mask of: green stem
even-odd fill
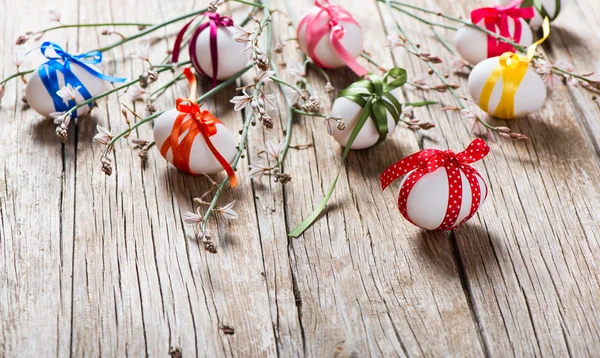
[[[300,115],[312,117],[327,118],[327,116],[319,113],[316,113],[306,112],[296,108],[292,108],[293,113],[299,114]]]
[[[25,75],[33,73],[36,70],[26,70],[28,71],[24,71],[18,72],[4,79],[5,80],[0,81],[0,85],[2,85],[14,78],[20,77]]]
[[[459,30],[458,29],[458,28],[451,26],[443,24],[432,22],[412,13],[405,10],[398,6],[392,6],[392,8],[409,16],[419,21],[428,25],[433,26],[444,28],[455,31]]]
[[[119,46],[123,44],[138,38],[142,37],[159,29],[168,25],[179,21],[202,13],[207,11],[207,8],[205,8],[200,10],[194,11],[159,24],[150,27],[138,33],[120,41],[114,43],[110,45],[97,49],[96,51],[104,52]]]
[[[33,33],[31,35],[35,35],[44,34],[48,32],[60,29],[71,28],[84,28],[95,27],[118,26],[134,26],[141,27],[139,26],[146,27],[153,26],[153,24],[139,23],[135,23],[124,22],[120,23],[105,23],[83,24],[76,24],[60,25],[41,30]]]
[[[274,76],[270,78],[272,78],[275,83],[281,84],[293,89],[299,93],[302,94],[302,92],[298,87],[294,85],[289,83],[277,76]],[[270,67],[275,68],[277,67],[272,65],[272,66]],[[277,74],[277,71],[276,72]]]
[[[381,65],[376,62],[378,61],[375,60],[364,51],[359,55],[364,58],[370,63],[378,67],[378,69],[385,72],[385,69],[381,67]]]
[[[264,9],[264,6],[256,2],[252,2],[243,0],[229,0],[235,2],[252,6],[256,8],[263,9]]]

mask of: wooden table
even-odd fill
[[[462,149],[473,139],[470,122],[454,112],[441,112],[441,105],[416,109],[416,117],[438,125],[428,132],[398,128],[386,142],[370,150],[351,153],[326,214],[299,239],[287,239],[286,233],[309,213],[333,180],[342,151],[328,135],[322,120],[295,117],[292,145],[311,144],[310,149],[292,149],[284,165],[292,183],[250,182],[244,174],[266,140],[281,141],[287,117],[282,97],[274,114],[276,128],[252,127],[248,153],[240,168],[241,186],[224,194],[222,204],[236,199],[237,221],[212,220],[210,225],[219,253],[211,254],[195,240],[193,228],[183,223],[182,213],[194,209],[192,200],[210,187],[205,178],[188,176],[168,166],[155,149],[144,165],[126,141],[117,146],[113,176],[107,178],[100,170],[101,147],[92,143],[97,123],[121,131],[125,125],[118,102],[128,98],[112,96],[70,130],[68,142],[62,146],[54,135],[55,125],[22,105],[23,82],[10,82],[0,109],[0,357],[85,356],[165,356],[180,349],[184,356],[311,356],[315,357],[416,356],[597,356],[600,349],[600,143],[600,110],[590,91],[560,85],[552,91],[542,111],[516,121],[489,120],[530,136],[531,142],[519,143],[498,139],[487,158],[475,165],[489,183],[490,196],[471,222],[452,232],[424,232],[402,219],[396,205],[396,187],[381,193],[377,177],[389,164],[424,147]],[[598,71],[600,1],[576,0],[564,9],[543,49],[549,59],[572,62],[578,72]],[[64,23],[132,21],[156,23],[205,6],[207,2],[132,0],[121,2],[57,0]],[[411,76],[427,72],[423,63],[400,48],[391,51],[384,46],[387,34],[395,32],[387,11],[373,0],[343,1],[364,28],[366,50],[385,66],[404,66]],[[51,25],[46,1],[2,1],[3,29],[0,38],[0,77],[16,72],[11,60],[16,36]],[[59,42],[72,52],[90,50],[118,40],[118,36],[100,36],[101,27],[52,31],[43,38]],[[452,57],[434,38],[429,28],[397,13],[397,17],[421,48],[446,60],[438,67],[463,86],[458,92],[466,95],[466,78],[453,75],[448,65]],[[142,61],[129,59],[140,41],[104,53],[107,73],[136,77],[142,72]],[[242,113],[233,112],[229,99],[237,93],[233,85],[206,104],[236,133],[242,126]],[[485,1],[409,0],[414,4],[463,17]],[[162,60],[182,22],[152,34],[152,58]],[[429,99],[453,106],[451,95],[404,88],[405,101]],[[296,36],[283,15],[274,14],[275,44]],[[349,70],[327,71],[338,91],[356,78]],[[183,81],[156,102],[161,109],[172,105],[176,97],[187,94]],[[332,98],[323,92],[324,79],[313,70],[309,79],[328,110]],[[294,44],[287,42],[284,53],[273,58],[280,65],[300,58]],[[221,8],[241,19],[247,7],[228,3]],[[298,15],[309,9],[311,1],[291,1]],[[146,126],[133,137],[151,138],[152,126]],[[118,28],[127,36],[136,33],[136,28]],[[273,7],[284,10],[284,1],[273,1]],[[440,32],[451,43],[453,32]],[[144,115],[143,103],[135,108]],[[173,77],[165,72],[161,82]]]

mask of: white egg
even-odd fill
[[[363,45],[362,31],[359,25],[353,22],[343,21],[341,23],[345,30],[345,35],[340,41],[344,48],[353,58],[357,58],[362,51]],[[319,41],[314,50],[317,57],[324,67],[331,68],[340,68],[346,66],[345,61],[337,54],[330,41],[328,32]],[[297,29],[297,38],[301,49],[305,54],[309,54],[307,46],[306,31],[306,23],[304,23]],[[326,16],[322,16],[317,24],[319,26],[329,26]],[[306,14],[305,17],[315,16],[321,9],[315,7]]]
[[[550,20],[553,21],[560,13],[568,1],[569,0],[542,0],[542,5],[546,12]],[[533,30],[537,30],[541,28],[543,21],[543,17],[537,9],[534,9],[534,17],[529,20],[529,24]],[[501,5],[506,5],[513,0],[501,0]]]
[[[363,108],[353,101],[347,98],[341,97],[334,101],[331,112],[331,117],[341,116],[342,120],[347,124],[345,130],[340,130],[332,123],[334,127],[333,134],[334,139],[341,145],[345,147],[352,132],[359,118]],[[373,118],[369,117],[358,134],[351,146],[351,149],[358,150],[368,148],[376,144],[379,140],[380,136],[375,125]],[[391,114],[387,112],[388,135],[393,132],[396,126],[395,120]],[[401,92],[397,89],[391,92],[397,99]]]
[[[455,40],[456,42],[456,48],[461,57],[472,64],[476,64],[488,58],[488,35],[483,32],[468,26],[464,26],[457,31]],[[517,20],[521,22],[521,35],[520,40],[518,43],[524,46],[528,46],[532,44],[533,38],[531,29],[525,20],[521,18]],[[511,38],[515,38],[515,20],[509,17],[508,20],[510,36]],[[481,24],[477,26],[485,28],[485,25]],[[497,29],[495,32],[500,33]]]
[[[442,224],[446,214],[449,204],[454,205],[454,209],[460,211],[455,221],[451,224],[452,228],[457,227],[465,218],[470,219],[469,215],[473,197],[473,193],[465,171],[460,170],[462,185],[462,193],[457,197],[462,198],[459,203],[449,203],[449,179],[445,167],[441,167],[436,170],[421,177],[408,192],[408,196],[403,195],[403,189],[407,180],[411,180],[411,175],[414,171],[407,174],[403,180],[400,187],[398,204],[402,213],[401,205],[406,205],[406,218],[416,225],[424,229],[431,230],[439,229]],[[474,210],[473,214],[477,211],[487,196],[487,186],[480,174],[473,170],[475,176],[478,184],[475,188],[475,195],[478,195],[480,199],[479,206]]]
[[[246,48],[244,44],[236,42],[233,38],[235,31],[235,27],[229,27],[219,26],[217,29],[217,53],[218,59],[217,80],[224,80],[229,78],[246,67],[248,62],[248,58],[246,54],[241,52]],[[202,71],[209,77],[213,78],[213,69],[210,42],[210,28],[206,27],[200,34],[197,39],[195,49],[198,62],[193,64],[195,67],[199,66]],[[202,72],[196,68],[200,74]]]
[[[34,111],[47,118],[50,118],[50,113],[59,111],[55,108],[52,96],[56,96],[62,103],[62,99],[55,92],[50,94],[42,82],[37,69],[29,79],[26,88],[26,98],[29,105]],[[94,97],[104,92],[106,87],[105,81],[93,75],[83,68],[75,63],[71,63],[71,69],[73,73],[85,87],[92,97]],[[62,88],[65,84],[63,73],[57,71],[58,89]],[[78,109],[77,114],[78,118],[90,110],[90,106],[85,106]],[[85,100],[78,90],[76,97],[78,103]],[[47,70],[48,65],[43,64],[41,67]],[[71,83],[72,87],[77,87],[77,84]],[[92,65],[87,65],[91,68],[98,69]]]
[[[194,139],[191,150],[189,162],[189,167],[192,174],[202,174],[200,173],[215,174],[224,170],[207,145],[202,134],[198,134]],[[231,164],[236,154],[236,144],[231,133],[223,123],[216,123],[217,133],[210,137],[210,140],[219,153]],[[164,143],[171,135],[174,123],[179,113],[176,109],[171,109],[160,115],[154,122],[154,137],[157,147],[160,151]],[[170,148],[165,157],[168,162],[173,163],[173,154]],[[179,144],[185,137],[187,131],[179,136]],[[183,122],[190,120],[191,116],[187,115]]]
[[[546,87],[541,77],[529,66],[518,88],[514,97],[514,117],[498,116],[500,118],[509,119],[527,115],[540,109],[543,105],[546,99]],[[479,103],[481,97],[481,93],[490,75],[499,64],[499,57],[495,57],[483,61],[474,67],[469,76],[468,81],[468,88],[471,95],[474,100]],[[494,87],[488,106],[488,113],[496,116],[494,113],[499,104],[503,90],[502,77],[500,77]]]

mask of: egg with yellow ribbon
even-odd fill
[[[544,37],[529,47],[527,55],[521,55],[510,52],[506,52],[501,56],[488,59],[475,66],[469,75],[468,84],[469,92],[482,110],[495,117],[509,119],[527,115],[541,109],[546,99],[546,88],[543,80],[530,65],[535,53],[536,47],[546,39],[549,34],[549,20],[545,19],[543,24],[544,32]]]

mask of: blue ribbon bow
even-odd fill
[[[69,101],[66,104],[57,92],[60,88],[57,72],[62,72],[65,85],[70,84],[75,88],[79,87],[78,92],[86,101],[93,97],[75,74],[71,71],[71,63],[75,63],[94,76],[103,80],[111,82],[124,82],[127,78],[121,78],[105,75],[90,67],[89,64],[99,64],[102,60],[102,53],[98,51],[94,51],[77,55],[73,55],[63,50],[58,44],[51,42],[44,42],[40,49],[42,54],[49,60],[38,68],[38,73],[46,89],[49,93],[54,103],[55,111],[60,112],[66,111],[76,105],[75,101]],[[54,51],[56,56],[51,55],[46,53],[51,47]],[[78,116],[75,110],[73,117]]]

